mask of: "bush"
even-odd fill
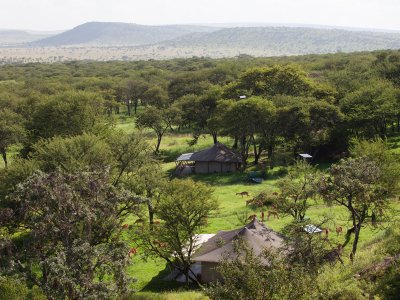
[[[0,300],[38,300],[42,300],[47,299],[40,290],[40,289],[36,287],[29,289],[24,283],[17,279],[9,277],[5,277],[1,276],[0,279]]]

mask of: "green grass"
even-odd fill
[[[260,184],[249,183],[247,173],[209,174],[191,176],[192,180],[204,182],[212,186],[214,190],[213,194],[219,205],[219,210],[209,217],[207,226],[203,228],[202,233],[216,233],[220,230],[229,230],[243,226],[243,215],[249,215],[256,214],[259,218],[262,210],[267,212],[269,208],[252,209],[246,206],[246,201],[261,192],[271,193],[277,189],[276,182],[284,173],[280,167],[268,171],[267,179]],[[203,299],[204,295],[197,291],[185,291],[183,286],[175,282],[167,282],[162,279],[170,272],[162,260],[155,261],[151,260],[143,261],[138,255],[129,270],[130,274],[138,280],[134,285],[137,291],[132,299]],[[208,135],[202,135],[195,146],[189,146],[188,142],[192,139],[192,135],[188,133],[175,131],[166,133],[163,138],[160,149],[160,158],[164,161],[163,170],[170,175],[175,168],[174,160],[181,154],[205,149],[213,144],[212,137]],[[324,227],[330,228],[329,242],[332,247],[344,242],[344,234],[338,236],[335,231],[337,226],[342,226],[344,231],[351,227],[347,212],[344,208],[336,206],[328,207],[321,201],[311,202],[312,206],[306,211],[311,223],[318,224],[325,220]],[[384,235],[390,224],[384,224],[377,228],[367,225],[363,227],[360,236],[358,260],[368,260],[374,242]],[[272,219],[265,222],[267,226],[277,231],[281,231],[292,219],[288,216],[280,216],[279,219]],[[134,117],[122,117],[117,127],[130,132],[134,127]],[[389,140],[395,152],[400,153],[400,137],[393,137]],[[155,145],[155,135],[148,129],[149,143]],[[325,163],[318,166],[321,171],[327,170],[331,163]],[[220,142],[231,145],[233,141],[229,138],[220,138]],[[250,192],[250,197],[243,197],[235,194],[244,191]],[[395,209],[400,210],[400,204],[398,200],[394,205]],[[339,275],[341,271],[340,266],[337,270]],[[345,252],[344,256],[348,257],[349,253]],[[248,170],[254,170],[253,166]]]
[[[133,295],[128,299],[135,300],[173,300],[177,299],[182,300],[203,300],[210,299],[200,292],[190,291],[179,291],[177,292],[164,292],[160,293],[148,292],[139,292]]]
[[[285,168],[276,168],[268,171],[267,178],[260,184],[249,183],[247,173],[210,174],[204,175],[191,175],[192,180],[203,182],[212,186],[215,199],[219,204],[219,210],[208,219],[208,224],[201,233],[216,233],[220,230],[229,230],[243,226],[243,221],[239,217],[245,214],[249,215],[256,214],[259,218],[262,210],[268,211],[268,208],[252,209],[246,206],[246,201],[261,192],[271,193],[277,189],[276,183],[280,176],[284,175]],[[128,270],[131,276],[137,280],[132,287],[137,291],[130,299],[164,299],[168,300],[177,299],[208,299],[198,290],[186,291],[183,285],[175,282],[164,281],[163,279],[170,271],[163,260],[142,260],[140,254],[133,258],[133,263]],[[390,223],[381,224],[377,229],[368,224],[361,231],[358,257],[355,264],[348,268],[348,246],[344,255],[346,267],[338,266],[334,271],[330,269],[326,271],[328,279],[329,272],[335,272],[336,276],[341,276],[344,281],[353,276],[353,271],[364,266],[372,260],[379,258],[379,242],[385,239],[387,229],[398,225],[398,220]],[[176,131],[172,133],[166,133],[162,141],[160,151],[160,158],[164,161],[163,170],[169,175],[175,168],[174,160],[181,154],[205,149],[213,144],[212,137],[208,135],[202,135],[195,146],[189,146],[188,141],[192,140],[192,134]],[[333,246],[344,242],[344,234],[336,236],[335,227],[342,226],[344,231],[351,225],[348,219],[348,213],[344,208],[336,206],[328,207],[321,201],[311,202],[312,206],[306,211],[311,223],[318,224],[324,220],[328,220],[324,227],[330,228],[329,243]],[[127,132],[133,131],[135,117],[121,113],[117,118],[117,127]],[[272,219],[265,222],[267,226],[277,231],[281,231],[292,219],[288,216],[280,216],[279,219]],[[393,148],[393,152],[400,154],[400,137],[390,137],[389,142]],[[398,219],[400,208],[400,204],[398,200],[392,205],[396,211],[392,214]],[[151,131],[147,130],[148,139],[150,144],[155,145],[155,136]],[[10,162],[18,152],[18,147],[10,148],[9,157]],[[219,141],[231,146],[233,140],[223,137]],[[244,191],[250,192],[250,197],[243,197],[235,194]],[[331,165],[327,163],[317,167],[323,171]],[[0,160],[0,167],[5,166]],[[255,170],[255,166],[248,169]]]
[[[7,152],[7,158],[8,164],[12,163],[12,162],[14,159],[18,154],[21,148],[21,146],[19,145],[14,145],[9,148]],[[5,167],[4,161],[1,155],[0,157],[0,169]]]

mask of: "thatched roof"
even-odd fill
[[[230,231],[221,231],[202,245],[193,257],[193,260],[199,262],[218,262],[227,257],[236,257],[234,249],[236,241],[240,239],[252,250],[255,255],[260,255],[265,248],[272,248],[277,249],[283,247],[283,236],[262,224],[256,218],[252,222],[241,228]]]
[[[210,162],[241,163],[242,161],[241,156],[221,143],[215,143],[211,148],[192,153],[187,153],[183,154],[177,158],[177,161],[185,161],[206,162]]]

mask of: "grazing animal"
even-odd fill
[[[135,224],[139,224],[143,225],[145,221],[144,220],[139,218],[140,219],[138,219],[133,223]]]
[[[248,196],[246,197],[251,196],[248,194],[250,193],[246,191],[242,191],[244,192],[236,193],[236,195],[241,195],[243,199],[244,196]]]
[[[130,258],[132,256],[130,255],[134,255],[137,254],[138,250],[137,248],[131,248],[128,254]]]
[[[336,231],[337,235],[341,234],[343,230],[344,229],[340,226],[338,226],[337,228],[336,226]]]
[[[275,216],[278,220],[279,218],[279,216],[277,211],[268,211],[267,218],[268,222],[269,221],[271,214],[274,218],[275,220]]]
[[[157,246],[158,245],[159,248],[163,248],[167,247],[168,244],[166,242],[162,242],[158,240],[154,240],[154,242]]]
[[[343,246],[339,244],[338,244],[337,248],[333,248],[333,249],[328,251],[324,256],[324,259],[331,262],[336,262],[337,259],[343,266],[343,261],[341,258],[343,251]]]
[[[324,237],[327,241],[329,234],[329,228],[322,228],[322,233],[326,234],[325,235],[325,237]]]
[[[251,214],[248,218],[248,220],[253,220],[257,217],[254,213],[252,216]]]

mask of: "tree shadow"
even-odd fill
[[[166,264],[165,268],[161,271],[146,284],[141,290],[141,292],[165,292],[169,291],[190,290],[197,290],[198,286],[195,284],[189,284],[188,288],[185,283],[174,281],[165,280],[164,278],[168,276],[172,271],[172,268]]]

